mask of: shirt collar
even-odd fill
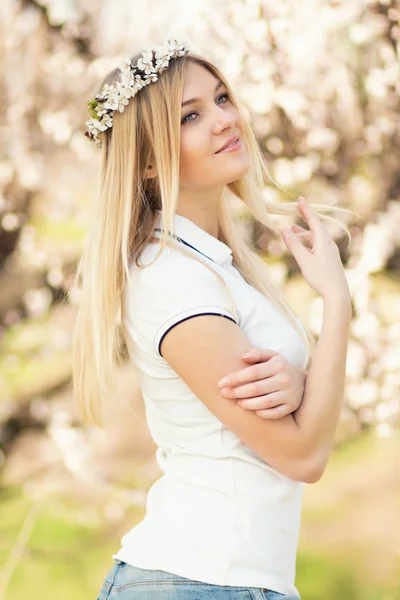
[[[181,215],[175,214],[173,218],[173,226],[175,235],[201,253],[215,262],[221,264],[228,260],[232,261],[232,251],[226,244],[212,236],[189,219]],[[161,210],[156,210],[155,228],[162,229],[162,215]],[[154,235],[159,238],[163,238],[163,231],[154,230]]]

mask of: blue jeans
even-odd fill
[[[97,600],[299,600],[298,595],[285,595],[265,588],[214,585],[189,579],[160,570],[150,570],[138,568],[121,561],[116,562],[106,576]]]

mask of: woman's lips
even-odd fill
[[[216,153],[220,153],[231,152],[239,150],[241,147],[241,143],[240,138],[237,138],[236,142],[233,143],[222,150],[221,150]]]

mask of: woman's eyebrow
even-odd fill
[[[199,97],[196,97],[192,98],[183,102],[182,103],[181,105],[182,107],[192,103],[200,101],[202,99]],[[222,86],[225,84],[221,81],[218,81],[218,82],[215,88],[214,93]]]

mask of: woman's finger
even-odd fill
[[[282,388],[280,375],[273,375],[266,377],[254,381],[255,378],[252,378],[250,383],[233,387],[228,387],[221,390],[221,395],[231,398],[237,398],[246,399],[259,397],[266,394],[270,395],[274,392],[276,392]]]
[[[252,348],[240,358],[249,360],[253,362],[264,362],[268,360],[279,353],[271,349],[259,348]]]
[[[312,233],[308,230],[307,230],[301,226],[297,224],[292,224],[291,227],[292,230],[299,233]]]
[[[227,376],[222,378],[218,383],[218,387],[232,386],[265,378],[273,374],[274,370],[274,366],[268,362],[272,358],[278,353],[268,349],[258,349],[254,348],[250,350],[251,354],[250,358],[258,363],[230,374]]]
[[[278,391],[272,393],[257,397],[253,398],[240,399],[236,402],[241,406],[249,410],[262,410],[267,409],[269,410],[283,404],[285,399],[285,392]]]
[[[296,234],[286,227],[281,233],[285,244],[290,251],[293,255],[299,265],[300,265],[309,258],[310,252],[302,243]]]
[[[302,240],[306,241],[307,243],[312,245],[314,240],[312,232],[306,230],[301,227],[295,225],[291,225],[291,230]]]
[[[256,411],[256,414],[260,417],[264,419],[268,419],[275,420],[279,419],[291,413],[292,411],[289,405],[283,403],[278,406],[274,408],[268,409],[264,409]]]
[[[302,215],[304,219],[307,223],[311,231],[315,234],[321,230],[322,224],[317,214],[308,204],[305,200],[301,195],[298,200],[298,205]]]

